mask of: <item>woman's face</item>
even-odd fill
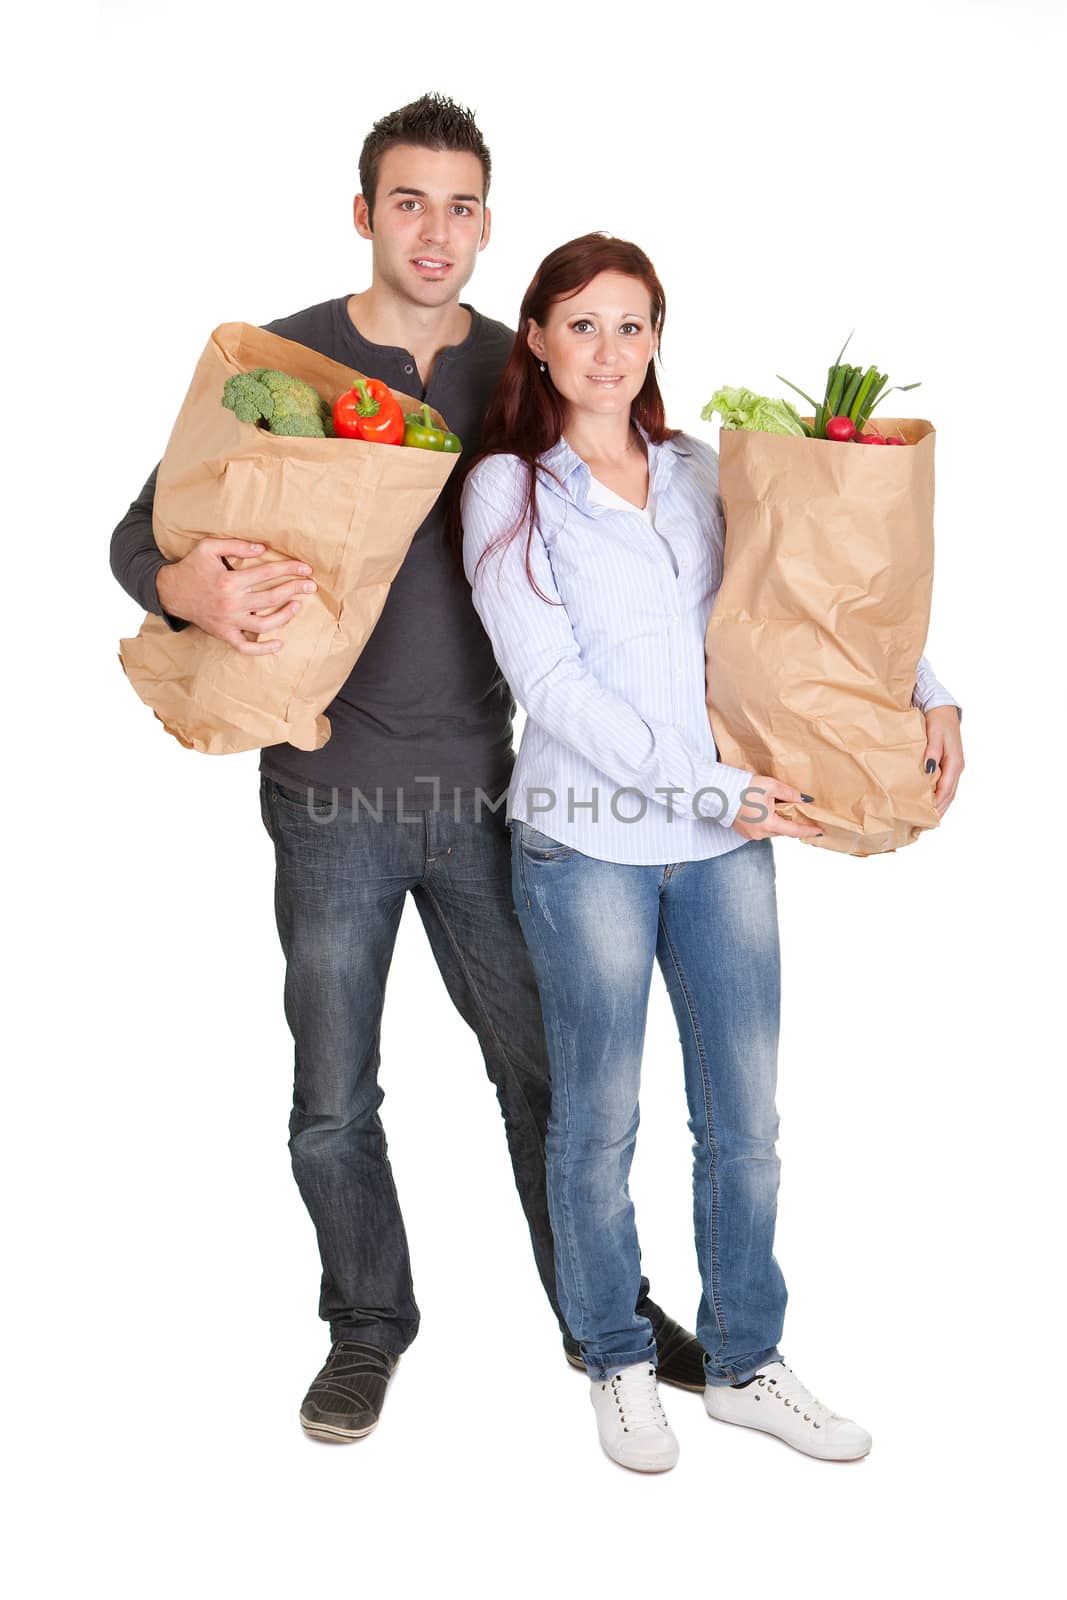
[[[629,416],[632,401],[640,391],[658,344],[652,325],[650,293],[641,279],[613,272],[600,273],[572,297],[552,303],[543,326],[530,320],[526,336],[534,356],[545,362],[554,385],[571,409],[601,416],[617,413]]]

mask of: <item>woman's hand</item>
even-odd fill
[[[777,815],[774,810],[775,800],[798,803],[811,800],[795,787],[770,776],[753,774],[740,808],[731,826],[745,838],[751,840],[784,835],[798,837],[820,836],[822,830],[813,824],[792,822]],[[746,816],[759,810],[764,808],[768,814],[760,820],[746,820]]]
[[[940,775],[934,793],[934,805],[942,818],[955,796],[957,785],[965,765],[959,715],[955,704],[933,708],[925,714],[927,742],[923,757],[924,768],[932,772],[936,763],[940,768]]]

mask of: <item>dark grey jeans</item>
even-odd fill
[[[275,910],[286,966],[284,1008],[295,1043],[294,1099],[289,1140],[294,1175],[317,1232],[322,1269],[319,1315],[329,1322],[332,1339],[355,1338],[400,1355],[415,1337],[419,1324],[405,1231],[378,1110],[384,1097],[378,1083],[380,1027],[386,984],[405,897],[411,892],[452,1001],[477,1037],[502,1113],[517,1189],[529,1228],[537,1269],[569,1352],[579,1354],[559,1308],[546,1189],[545,1146],[551,1099],[549,1064],[539,992],[512,898],[510,836],[503,812],[469,804],[423,813],[413,822],[319,802],[260,774],[261,814],[276,856]],[[461,1282],[490,1266],[466,1261],[458,1240],[455,1272]],[[661,1316],[641,1279],[639,1312],[653,1320]],[[460,1128],[450,1130],[460,1155]]]

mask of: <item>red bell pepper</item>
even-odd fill
[[[376,379],[357,378],[351,389],[344,392],[335,402],[333,408],[334,429],[337,436],[387,444],[402,444],[405,424],[401,406],[385,383]]]

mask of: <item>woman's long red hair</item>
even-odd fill
[[[481,461],[497,453],[517,456],[527,467],[527,483],[523,507],[513,526],[489,544],[479,561],[510,542],[523,526],[527,527],[526,570],[532,586],[547,600],[536,584],[530,567],[530,545],[537,522],[536,463],[562,437],[565,421],[565,402],[529,347],[526,336],[531,319],[543,327],[552,304],[577,294],[600,273],[614,272],[640,280],[650,293],[652,330],[661,338],[665,319],[665,293],[650,259],[636,244],[592,232],[562,244],[541,262],[522,300],[514,344],[486,412],[482,447],[455,475],[448,520],[450,543],[462,561],[461,486],[467,474]],[[649,365],[643,386],[631,404],[631,420],[643,427],[652,443],[661,444],[679,431],[668,428],[653,361]]]

